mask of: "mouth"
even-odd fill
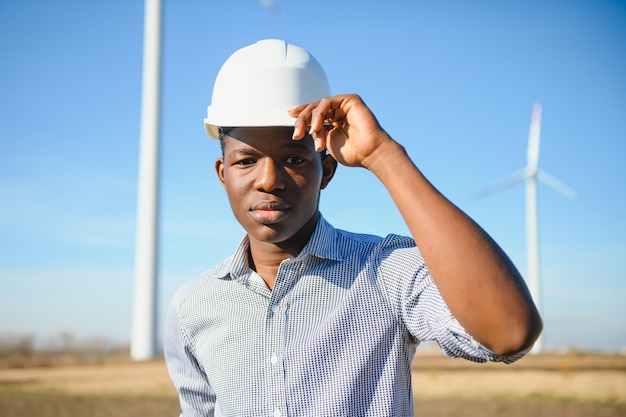
[[[284,219],[288,214],[291,209],[291,207],[279,201],[262,201],[255,204],[250,208],[250,212],[253,218],[260,223],[268,225],[270,224],[274,224]]]

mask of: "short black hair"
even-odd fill
[[[232,127],[218,127],[218,133],[219,131],[218,137],[220,144],[222,155],[223,157],[224,155],[224,136],[229,134],[228,133],[234,128]]]
[[[222,126],[218,127],[218,136],[220,140],[226,135],[234,128],[232,127],[220,127]]]

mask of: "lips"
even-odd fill
[[[279,201],[269,200],[266,200],[255,203],[251,208],[252,211],[258,210],[276,210],[280,211],[289,209],[288,205]]]
[[[250,209],[251,214],[256,221],[263,224],[273,224],[282,220],[287,214],[290,209],[288,205],[279,201],[271,201],[268,200],[255,203]]]

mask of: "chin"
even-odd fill
[[[248,234],[251,238],[260,242],[271,244],[278,244],[290,239],[294,234],[283,230],[279,230],[275,225],[260,225],[252,230],[248,229]]]

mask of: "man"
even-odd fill
[[[247,233],[233,255],[178,291],[171,305],[165,340],[165,354],[170,375],[179,393],[182,416],[413,416],[410,366],[418,342],[435,339],[446,355],[480,362],[491,361],[514,362],[530,348],[542,329],[541,319],[517,270],[495,242],[477,225],[436,190],[413,163],[402,147],[383,130],[372,113],[358,95],[331,96],[323,69],[307,51],[279,40],[265,40],[239,50],[226,61],[217,77],[205,124],[208,134],[220,139],[223,156],[216,161],[215,170],[228,196],[233,213]],[[383,183],[407,223],[413,238],[391,235],[385,238],[337,230],[324,220],[318,209],[320,193],[333,178],[337,164],[368,169]]]

